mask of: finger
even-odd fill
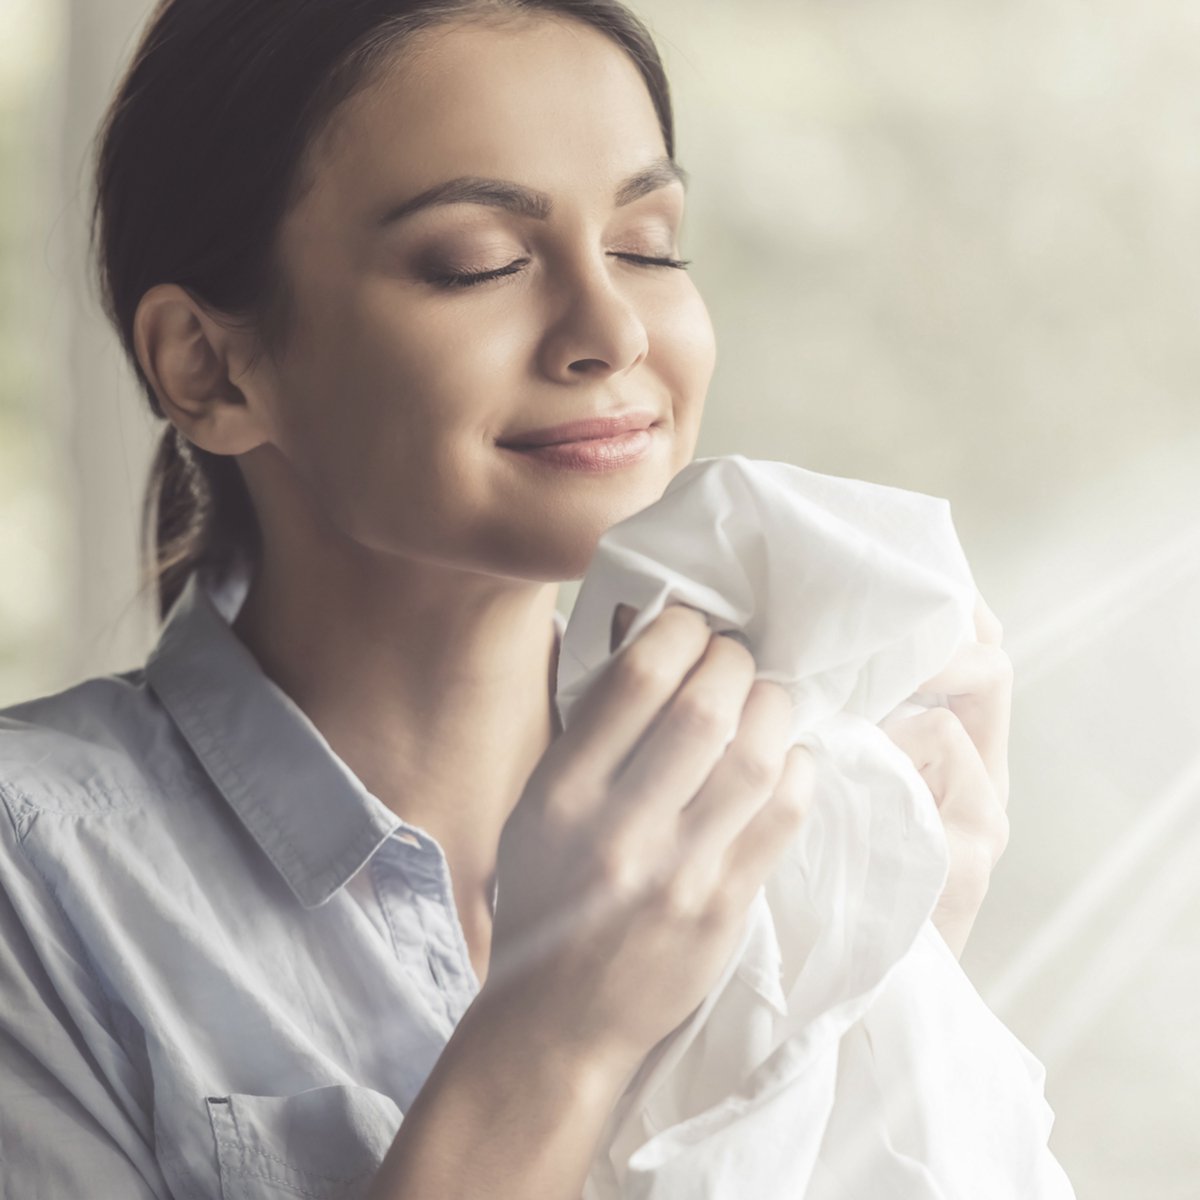
[[[540,763],[537,772],[554,781],[553,790],[582,809],[599,802],[613,779],[669,701],[705,654],[713,635],[702,615],[674,604],[658,615],[634,642],[612,657],[595,683],[577,700],[569,727],[550,746]]]
[[[948,708],[959,720],[977,749],[993,782],[1006,799],[1009,776],[1008,762],[1013,682],[1011,661],[1001,647],[975,642],[963,644],[943,670],[921,685],[920,691],[945,694]]]
[[[641,610],[624,603],[618,603],[614,609],[610,630],[610,653],[614,653],[624,640],[637,615]],[[670,601],[666,607],[673,605],[693,610],[703,615],[703,610],[687,604],[681,601]]]
[[[996,790],[976,748],[960,722],[948,710],[938,708],[915,716],[884,722],[884,731],[910,759],[930,789],[946,829],[985,840],[990,844],[1007,838],[1007,822],[1003,815],[1003,802]]]
[[[1011,661],[1005,651],[997,646],[976,641],[962,642],[945,666],[919,686],[918,691],[952,695],[958,695],[1002,689],[1011,683]]]
[[[811,750],[802,746],[792,746],[788,753],[780,780],[773,794],[751,818],[730,844],[726,854],[723,875],[724,890],[736,908],[744,909],[799,833],[811,810],[815,777],[815,764]]]
[[[1002,624],[988,605],[981,594],[977,591],[974,612],[974,622],[977,640],[986,644],[998,646],[1002,644],[1003,636],[1003,629]]]
[[[700,789],[680,814],[680,840],[693,848],[698,857],[722,855],[731,840],[774,792],[781,779],[788,753],[787,736],[793,706],[788,693],[777,684],[765,681],[754,682],[747,698],[737,734]]]
[[[750,652],[730,638],[713,635],[700,662],[649,729],[612,782],[614,807],[641,810],[670,808],[678,813],[699,791],[737,733],[757,668]]]

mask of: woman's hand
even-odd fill
[[[908,754],[932,792],[945,828],[950,860],[947,881],[931,919],[958,958],[986,894],[992,870],[1008,843],[1009,827],[1006,811],[1009,788],[1008,747],[1012,692],[1012,664],[1001,647],[1002,627],[981,596],[977,596],[975,619],[977,641],[965,643],[943,670],[920,686],[919,691],[946,694],[949,708],[936,708],[915,716],[885,721],[880,727]]]
[[[813,773],[810,753],[789,743],[790,699],[779,685],[757,681],[751,652],[731,638],[712,634],[702,614],[672,604],[612,659],[594,686],[579,700],[569,728],[555,740],[538,764],[502,833],[497,862],[498,895],[488,975],[477,1000],[492,1022],[533,1050],[571,1062],[604,1063],[626,1073],[699,1006],[736,947],[750,902],[798,831],[809,808]]]

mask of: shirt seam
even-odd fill
[[[5,811],[12,826],[15,840],[18,846],[23,844],[25,833],[22,828],[22,823],[18,818],[10,801],[12,797],[9,785],[0,783],[0,799],[3,803]],[[32,811],[27,804],[25,807],[27,811]]]
[[[459,959],[459,965],[462,982],[456,989],[464,999],[471,995],[472,985],[478,986],[478,982],[470,956],[469,948],[461,919],[458,913],[448,866],[443,856],[438,864],[438,879],[441,901],[448,918]]]
[[[384,901],[379,881],[380,860],[377,856],[372,858],[368,867],[368,871],[377,905],[382,913],[390,936],[394,956],[399,960],[401,956],[399,942],[394,924],[392,920],[388,905]]]
[[[139,808],[152,793],[148,789],[144,796],[135,796],[119,785],[101,791],[80,780],[78,790],[90,800],[104,803],[107,807],[88,812],[66,811],[52,806],[57,802],[61,802],[62,794],[60,789],[47,787],[43,801],[11,781],[0,782],[0,795],[15,826],[18,822],[10,801],[32,813],[74,819],[102,818],[111,813],[122,813]]]
[[[115,1006],[116,998],[110,994],[95,960],[85,941],[72,921],[55,889],[46,875],[31,855],[22,836],[16,844],[20,857],[40,882],[43,890],[69,939],[79,955],[96,992],[101,997],[106,1021],[106,1030],[123,1054],[129,1059],[127,1047],[118,1032],[119,1020]],[[120,1111],[136,1132],[140,1123],[137,1117],[127,1111],[111,1078],[103,1069],[93,1047],[84,1034],[67,999],[55,983],[54,993],[70,1016],[72,1026],[77,1030],[100,1079],[115,1108]],[[155,1147],[147,1146],[152,1158],[158,1159]],[[44,971],[46,964],[39,954],[38,960]],[[152,1129],[154,1125],[152,1114],[149,1123]],[[52,976],[47,972],[47,980],[51,982]],[[36,946],[36,940],[31,938],[31,943]]]

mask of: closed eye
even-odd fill
[[[498,269],[480,272],[455,273],[431,277],[430,282],[440,287],[453,289],[470,287],[517,273],[531,261],[527,258],[522,258]]]
[[[448,274],[431,278],[430,282],[438,286],[449,289],[470,287],[516,274],[532,261],[526,257],[517,260],[503,267],[489,271]],[[642,266],[686,270],[691,264],[691,260],[682,260],[666,257],[649,256],[625,252],[610,252],[611,256]]]
[[[673,258],[648,256],[621,252],[610,252],[616,257],[642,265],[663,267],[686,270],[691,264],[691,260],[678,260]]]

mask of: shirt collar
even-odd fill
[[[193,574],[171,612],[146,668],[149,683],[212,780],[305,908],[320,906],[345,884],[402,822],[361,784],[295,703],[263,673],[255,658],[230,628],[249,587],[245,572],[233,572],[221,583],[207,572]]]
[[[305,909],[326,903],[394,832],[409,844],[432,845],[432,837],[400,819],[362,784],[303,711],[262,670],[255,658],[230,628],[248,592],[249,580],[245,570],[234,570],[219,579],[206,569],[193,574],[172,609],[146,667],[147,680],[212,780]],[[561,640],[566,621],[556,611],[555,623]]]

